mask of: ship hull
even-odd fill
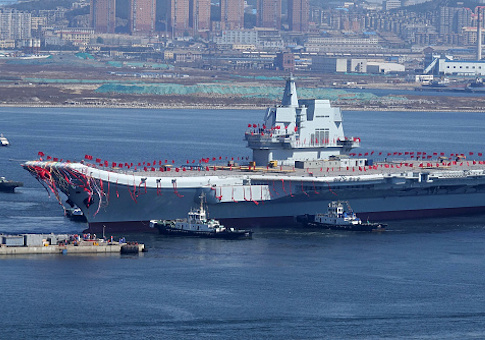
[[[412,219],[433,218],[457,216],[464,215],[485,214],[485,206],[469,207],[419,210],[386,211],[372,212],[363,212],[356,214],[361,218],[377,221],[405,220]],[[219,219],[223,225],[233,225],[242,228],[256,228],[260,227],[264,228],[293,227],[298,227],[302,225],[296,221],[296,216],[276,216],[272,217],[255,217],[229,218]],[[127,232],[145,232],[150,233],[159,232],[150,227],[150,221],[146,220],[144,221],[127,221],[105,222],[96,222],[88,223],[88,228],[84,231],[94,233],[102,233],[104,227],[106,232],[116,232],[120,233]]]
[[[10,181],[3,181],[5,182],[0,182],[0,192],[14,193],[15,192],[15,188],[23,186],[23,184],[22,182]]]
[[[91,232],[112,232],[151,231],[149,220],[173,220],[184,217],[191,208],[198,205],[202,194],[206,197],[208,211],[210,217],[237,228],[297,225],[296,216],[311,215],[325,210],[329,203],[337,199],[350,202],[355,213],[363,220],[383,221],[397,219],[409,219],[444,216],[485,212],[485,170],[442,172],[431,174],[427,171],[401,174],[376,174],[353,176],[293,176],[260,174],[244,174],[229,172],[210,172],[205,176],[198,173],[184,174],[173,174],[123,173],[107,171],[72,163],[56,163],[30,162],[24,166],[42,168],[46,173],[53,174],[49,187],[58,189],[68,196],[69,200],[81,209],[86,218]]]
[[[160,234],[168,236],[193,237],[208,238],[226,239],[231,240],[244,239],[248,239],[252,237],[252,232],[244,230],[245,231],[221,232],[199,231],[188,230],[173,228],[168,226],[158,225],[156,227]]]

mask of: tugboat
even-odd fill
[[[16,187],[20,187],[24,185],[23,184],[22,182],[8,180],[7,181],[5,177],[0,177],[0,192],[5,192],[14,193]]]
[[[234,239],[248,239],[252,238],[252,230],[246,230],[224,227],[226,226],[220,224],[220,222],[214,219],[208,219],[206,211],[203,202],[203,196],[201,196],[201,203],[199,208],[190,210],[187,219],[165,220],[150,220],[150,228],[157,228],[160,234],[176,236],[191,236],[209,238]]]
[[[70,207],[68,208],[64,208],[65,212],[65,216],[69,218],[70,220],[80,222],[87,222],[87,220],[81,209],[77,207]]]
[[[0,145],[3,146],[9,146],[10,144],[7,138],[3,136],[5,135],[1,134],[0,135]]]
[[[360,231],[384,231],[387,225],[379,223],[363,222],[356,215],[351,208],[348,201],[333,201],[328,204],[327,213],[318,213],[313,216],[309,215],[299,216],[296,220],[307,226],[314,227],[323,227],[327,229],[337,230]]]

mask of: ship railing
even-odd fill
[[[244,135],[249,136],[255,137],[253,136],[270,137],[281,137],[290,136],[294,134],[293,132],[289,132],[284,130],[268,129],[257,128],[255,129],[251,129],[246,131]]]
[[[285,144],[295,139],[290,136],[292,135],[280,135],[254,134],[250,134],[246,133],[246,137],[247,141],[251,144],[266,145],[277,144],[282,143],[280,144]]]
[[[359,147],[360,145],[360,138],[356,137],[341,137],[337,139],[337,143],[340,145],[345,146],[349,146],[353,148]]]
[[[335,147],[339,148],[343,146],[344,145],[336,143],[328,142],[321,142],[311,141],[309,142],[304,140],[298,139],[294,139],[296,140],[284,141],[292,148],[318,148]]]
[[[461,170],[459,171],[452,171],[442,172],[438,174],[434,174],[436,177],[436,175],[440,178],[461,178],[466,177],[469,175],[477,175],[476,173],[470,174],[465,170]]]

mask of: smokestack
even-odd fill
[[[482,58],[482,42],[481,29],[480,16],[481,8],[478,8],[477,30],[477,59],[479,62]]]

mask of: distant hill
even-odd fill
[[[434,0],[419,4],[405,7],[406,10],[420,13],[438,11],[442,7],[452,7],[465,8],[469,8],[473,11],[475,7],[481,5],[478,1],[468,0],[459,1],[455,0]],[[404,8],[400,8],[395,10],[400,10]]]
[[[30,0],[32,1],[27,1],[19,3],[13,4],[6,7],[13,8],[21,11],[25,11],[48,10],[54,10],[59,7],[71,8],[72,4],[77,0]]]

